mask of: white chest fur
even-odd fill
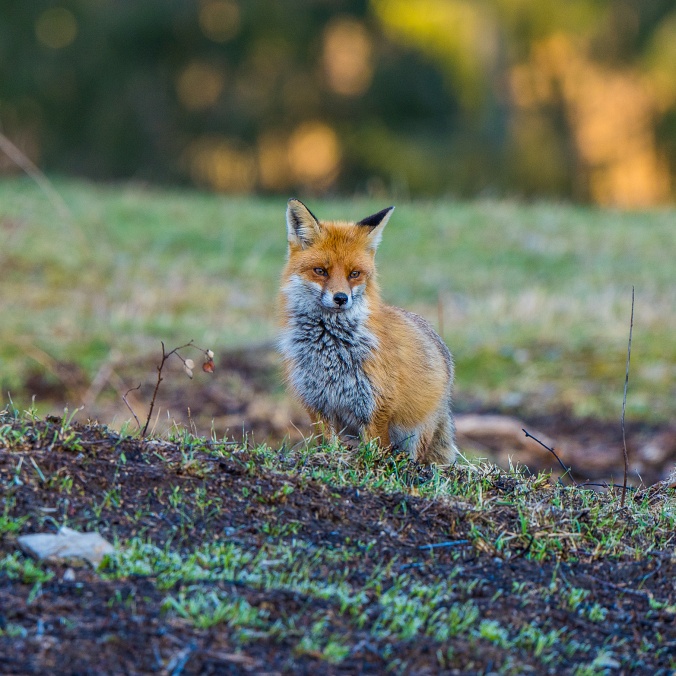
[[[287,293],[289,319],[287,327],[280,336],[279,346],[282,354],[289,362],[291,383],[298,396],[309,409],[321,415],[334,427],[335,431],[354,436],[359,435],[372,418],[375,407],[375,392],[364,371],[364,362],[377,346],[377,339],[365,327],[368,310],[366,300],[362,299],[348,311],[337,313],[321,308],[312,289],[304,289],[312,298],[301,295],[297,284],[292,284]]]

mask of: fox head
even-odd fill
[[[289,301],[306,311],[320,311],[331,314],[360,313],[366,310],[369,293],[376,294],[375,275],[375,253],[382,237],[382,233],[395,207],[389,207],[356,223],[339,221],[319,221],[303,203],[296,199],[289,199],[286,216],[288,243],[288,260],[284,275],[285,283],[284,291]]]

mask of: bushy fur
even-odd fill
[[[287,209],[288,260],[282,276],[280,350],[283,356],[287,382],[315,421],[346,437],[379,440],[380,445],[406,449],[417,462],[447,464],[454,461],[457,452],[451,402],[454,373],[452,356],[442,340],[422,317],[382,303],[376,278],[375,253],[393,208],[386,209],[357,223],[318,220],[299,200],[291,199]]]

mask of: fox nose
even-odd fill
[[[348,295],[342,292],[339,292],[334,295],[333,300],[336,305],[341,306],[345,305],[348,301]]]

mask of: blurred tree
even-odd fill
[[[629,207],[672,200],[676,158],[676,0],[396,0],[143,0],[36,0],[0,4],[0,123],[5,134],[46,170],[94,177],[186,182],[230,192],[351,191],[421,195],[490,193],[567,197]],[[2,159],[0,169],[11,170],[10,161]]]

